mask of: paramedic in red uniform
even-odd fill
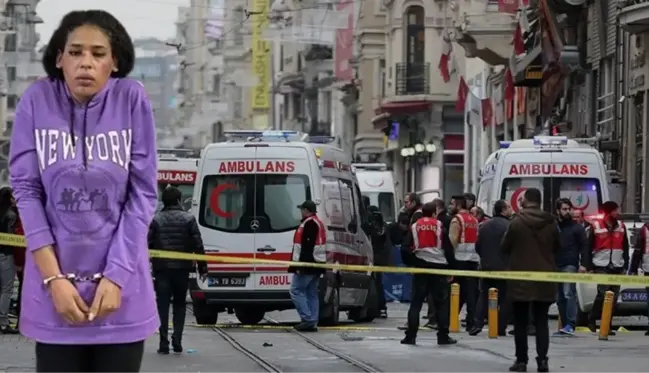
[[[454,250],[457,269],[461,270],[476,271],[478,270],[480,260],[475,248],[478,236],[478,227],[479,223],[475,217],[470,214],[467,208],[467,201],[465,196],[454,196],[451,201],[451,213],[454,215],[451,221],[449,231],[449,238]],[[471,277],[461,277],[456,280],[460,287],[460,310],[465,303],[466,305],[466,330],[469,331],[473,330],[479,292],[478,279]]]
[[[628,267],[629,261],[629,244],[627,235],[625,225],[618,220],[618,203],[611,201],[603,203],[602,210],[604,214],[603,218],[592,221],[592,231],[590,243],[591,251],[591,257],[583,261],[587,264],[590,264],[590,268],[586,268],[594,273],[605,274],[621,274],[625,272]],[[614,304],[613,309],[614,311],[617,300],[619,294],[620,286],[606,285],[598,285],[596,297],[589,315],[588,326],[592,332],[596,332],[596,320],[601,317],[603,302],[605,293],[610,290],[615,293],[613,300]],[[611,330],[609,334],[613,335],[616,333]]]
[[[293,275],[290,290],[290,295],[301,321],[294,329],[301,331],[317,331],[317,326],[319,319],[319,298],[318,287],[319,279],[325,270],[317,268],[295,266],[288,269]],[[316,215],[316,204],[312,201],[306,201],[298,206],[302,215],[302,221],[294,235],[292,258],[293,262],[317,263],[326,261],[325,247],[326,243],[326,229],[324,225]]]
[[[649,276],[649,223],[645,223],[640,230],[637,236],[634,245],[634,251],[631,260],[630,274],[635,275],[637,274],[640,267],[643,271],[645,276]],[[649,286],[646,289],[648,299],[649,297]],[[645,334],[645,336],[649,336],[649,329]],[[648,300],[648,314],[649,312],[649,298]]]
[[[402,245],[404,263],[414,267],[438,269],[448,269],[453,255],[449,245],[444,245],[443,223],[434,217],[436,206],[432,203],[426,203],[422,209],[422,216],[413,224]],[[407,327],[404,338],[400,343],[412,345],[416,344],[417,332],[419,328],[420,311],[427,296],[432,296],[436,312],[437,324],[437,344],[442,345],[450,345],[458,342],[449,336],[449,288],[447,276],[423,274],[414,274],[413,281],[412,297],[408,314]]]

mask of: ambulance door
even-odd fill
[[[206,253],[218,257],[232,257],[244,260],[254,258],[255,238],[255,213],[254,209],[256,192],[255,183],[256,174],[254,172],[256,148],[224,148],[214,152],[202,165],[202,176],[198,220]],[[208,264],[209,274],[207,283],[209,290],[231,292],[255,289],[251,277],[255,269],[252,263],[213,262]]]
[[[303,147],[295,147],[271,143],[266,146],[258,146],[256,155],[257,169],[255,184],[256,188],[253,215],[258,225],[255,236],[254,257],[258,259],[268,260],[291,261],[292,257],[294,234],[301,221],[301,213],[297,206],[308,200],[312,199],[311,184],[312,176],[307,150]],[[290,276],[287,271],[287,266],[269,263],[255,265],[255,274],[250,279],[255,282],[256,289],[262,291],[287,291],[290,287]]]

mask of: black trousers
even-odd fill
[[[172,344],[181,344],[186,314],[186,296],[189,284],[189,272],[185,270],[168,269],[154,272],[155,280],[156,301],[161,325],[159,331],[161,347],[168,347],[169,343],[168,333],[169,319],[169,310],[171,304],[173,313],[173,327]]]
[[[466,306],[466,329],[471,331],[476,315],[476,309],[478,301],[479,291],[479,282],[477,278],[471,277],[458,277],[455,282],[460,285],[460,303],[459,307],[460,311],[465,304]],[[478,267],[478,262],[462,261],[457,261],[457,270],[477,271]]]
[[[448,337],[449,331],[449,285],[447,276],[416,274],[413,277],[413,282],[412,297],[408,314],[408,326],[406,333],[406,337],[416,338],[417,333],[419,326],[420,313],[426,298],[430,296],[433,300],[438,330],[437,335],[438,339]]]
[[[620,290],[620,286],[610,285],[597,285],[597,294],[590,312],[589,313],[588,321],[589,325],[596,325],[596,321],[601,319],[602,310],[605,296],[606,291],[614,291],[613,304],[613,313],[615,312],[615,308],[617,304],[617,301]],[[614,268],[610,269],[608,268],[596,267],[593,272],[599,274],[622,274],[622,268]],[[612,313],[611,317],[614,315]]]
[[[36,372],[140,372],[144,349],[144,341],[132,343],[122,344],[92,345],[63,345],[36,343]]]
[[[498,321],[499,333],[502,334],[506,331],[511,314],[511,305],[506,298],[506,280],[490,279],[484,278],[480,280],[480,291],[474,323],[474,328],[484,328],[485,320],[488,315],[488,296],[490,287],[498,289],[498,304],[499,308]]]
[[[513,302],[512,307],[514,318],[515,347],[516,361],[527,364],[529,360],[528,351],[528,335],[527,331],[530,320],[530,309],[533,316],[536,331],[535,336],[537,357],[540,359],[547,359],[549,347],[549,337],[548,314],[551,303],[545,302]]]
[[[383,282],[383,273],[375,273],[374,275],[375,285],[378,297],[378,301],[379,309],[382,310],[387,310],[386,301]]]

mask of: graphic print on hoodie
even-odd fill
[[[126,343],[144,340],[155,332],[159,324],[148,260],[147,233],[157,202],[155,129],[151,107],[142,84],[130,79],[110,79],[104,88],[85,105],[75,103],[63,81],[43,79],[30,86],[21,99],[16,112],[10,152],[10,174],[15,196],[23,222],[28,253],[25,268],[24,293],[20,329],[24,335],[39,342],[61,344],[89,344]],[[87,324],[71,326],[56,313],[49,291],[42,284],[42,278],[29,252],[50,244],[54,246],[62,273],[86,276],[101,273],[122,288],[122,306],[110,315]],[[94,298],[96,283],[78,282],[76,286],[85,302],[90,306]]]

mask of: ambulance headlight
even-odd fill
[[[414,149],[416,153],[420,153],[424,151],[425,150],[425,146],[424,145],[419,143],[414,146]]]

